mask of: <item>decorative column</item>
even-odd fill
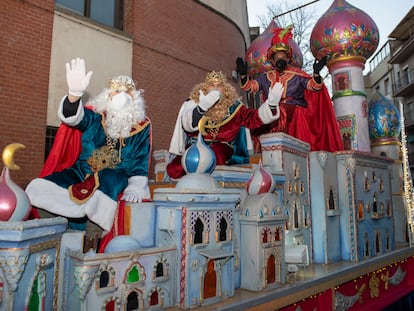
[[[332,86],[334,107],[343,141],[345,150],[357,150],[366,152],[370,152],[370,144],[368,128],[368,104],[364,90],[363,72],[365,59],[355,56],[350,56],[345,58],[343,57],[328,64],[329,71],[332,76]]]
[[[14,293],[17,289],[20,279],[27,263],[30,251],[29,248],[16,248],[12,249],[0,249],[0,267],[6,280],[8,286],[7,289],[8,297],[3,300],[7,302],[7,310],[13,310],[14,306]]]
[[[74,266],[74,278],[79,291],[79,296],[81,303],[81,310],[87,310],[87,295],[96,276],[96,274],[99,269],[99,265],[93,265],[91,266],[87,265]]]

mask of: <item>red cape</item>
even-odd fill
[[[288,134],[310,144],[311,151],[325,151],[332,152],[344,150],[342,139],[331,99],[326,87],[325,85],[320,92],[305,91],[305,98],[309,107],[304,107],[296,106],[295,112],[291,121],[288,125]]]
[[[253,138],[256,152],[260,152],[260,147],[259,136],[263,134],[274,132],[284,132],[302,141],[309,143],[311,151],[325,151],[332,152],[344,150],[342,139],[334,110],[332,101],[325,85],[324,84],[319,92],[307,90],[304,91],[307,107],[297,106],[292,107],[291,105],[283,104],[286,109],[281,109],[281,117],[273,123],[265,125],[259,129],[252,131]],[[294,67],[289,67],[289,70],[302,77],[311,78],[306,72]],[[267,99],[264,97],[263,102]]]
[[[310,144],[310,151],[325,151],[332,152],[344,150],[342,139],[334,110],[333,104],[327,89],[323,83],[322,88],[319,92],[312,91],[305,89],[305,99],[307,103],[307,107],[296,106],[293,114],[287,125],[287,134]],[[287,71],[292,71],[297,75],[311,79],[311,76],[299,68],[289,66]]]

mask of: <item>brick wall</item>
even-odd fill
[[[153,123],[153,150],[168,149],[178,110],[194,85],[203,81],[207,72],[211,70],[222,70],[230,77],[235,65],[235,58],[244,54],[246,48],[243,36],[237,26],[223,16],[194,0],[157,1],[135,0],[125,2],[125,31],[133,35],[134,41],[133,64],[133,77],[137,82],[138,87],[144,89],[147,103],[147,112]],[[52,33],[53,29],[54,0],[2,0],[0,14],[0,146],[2,150],[8,143],[17,142],[25,145],[27,149],[16,152],[15,161],[21,167],[21,171],[11,171],[11,178],[22,187],[39,174],[44,161],[47,102]]]
[[[168,149],[174,125],[180,106],[188,96],[193,86],[203,81],[207,72],[213,70],[221,70],[231,79],[231,71],[235,69],[235,61],[238,56],[244,55],[246,46],[243,37],[237,26],[218,13],[201,4],[197,1],[181,0],[173,1],[126,1],[125,31],[134,34],[133,64],[133,78],[137,81],[137,85],[145,90],[145,96],[147,104],[147,113],[153,122],[153,150],[162,149]],[[238,87],[238,83],[234,83],[234,87]]]
[[[23,187],[34,177],[39,174],[44,160],[44,151],[48,89],[49,71],[54,5],[54,0],[2,0],[0,14],[0,145],[1,151],[9,143],[17,142],[25,145],[27,149],[18,151],[15,155],[15,162],[22,168],[18,171],[11,171],[11,178],[18,184]]]

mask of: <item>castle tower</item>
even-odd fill
[[[327,66],[332,76],[333,100],[336,114],[345,149],[370,152],[370,144],[368,130],[367,98],[364,91],[363,72],[366,60],[375,52],[379,42],[379,35],[377,26],[370,16],[363,11],[353,6],[344,0],[334,0],[331,6],[317,22],[312,32],[310,41],[312,54],[318,59],[327,56],[328,60]]]
[[[286,134],[281,132],[265,134],[260,136],[260,141],[262,148],[262,156],[263,166],[269,169],[274,176],[284,174],[285,178],[283,196],[283,203],[285,212],[289,217],[285,225],[286,238],[285,239],[285,246],[300,245],[307,245],[309,252],[312,250],[310,194],[309,189],[309,154],[310,148],[309,144]]]
[[[266,288],[270,288],[278,286],[285,282],[286,271],[284,260],[285,254],[284,250],[285,226],[288,216],[284,214],[281,205],[281,199],[276,191],[273,194],[274,183],[272,175],[265,170],[260,163],[247,183],[247,195],[241,203],[240,228],[240,240],[244,242],[240,252],[241,270],[241,287],[253,291],[260,291]]]
[[[393,102],[377,91],[370,100],[369,105],[368,116],[369,134],[371,141],[371,148],[373,153],[380,156],[391,158],[395,161],[390,168],[392,194],[392,198],[395,234],[395,241],[397,245],[407,245],[407,222],[403,199],[403,173],[401,155],[401,144],[399,137],[401,132],[400,113],[399,109],[395,106]]]
[[[331,153],[323,151],[310,152],[310,179],[313,185],[310,187],[311,195],[312,229],[313,251],[313,259],[315,263],[322,263],[326,264],[341,260],[341,254],[340,217],[342,213],[341,209],[338,203],[338,183],[337,164],[335,156]]]
[[[240,191],[236,189],[225,189],[220,187],[218,183],[210,174],[214,169],[216,161],[213,151],[204,142],[200,133],[197,142],[187,149],[183,156],[182,164],[187,174],[180,179],[175,188],[159,188],[154,190],[154,201],[157,208],[156,227],[156,245],[175,243],[178,250],[177,258],[178,264],[176,276],[177,300],[180,308],[185,309],[208,305],[218,302],[234,295],[234,286],[235,262],[239,259],[234,257],[235,232],[234,211],[240,196]]]

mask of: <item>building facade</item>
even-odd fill
[[[107,84],[111,77],[121,74],[131,75],[138,87],[145,90],[147,113],[153,124],[153,150],[168,148],[178,110],[182,103],[188,96],[193,86],[204,80],[206,73],[212,70],[222,70],[237,88],[239,83],[231,79],[237,57],[244,55],[246,47],[250,44],[246,0],[234,0],[225,2],[184,0],[180,1],[143,1],[113,0],[97,5],[90,0],[78,1],[57,0],[31,1],[6,0],[2,2],[0,16],[1,36],[0,45],[2,65],[0,84],[0,145],[4,146],[15,141],[26,145],[27,151],[16,160],[24,164],[24,170],[15,172],[14,181],[23,186],[39,174],[59,123],[56,113],[58,102],[67,91],[65,76],[65,63],[76,57],[84,58],[88,69],[94,73],[85,97],[97,95]]]
[[[365,77],[365,82],[367,93],[369,97],[376,91],[391,99],[397,107],[399,103],[403,103],[403,114],[405,122],[405,129],[407,137],[407,145],[408,159],[410,164],[411,176],[413,176],[414,170],[414,77],[413,73],[414,63],[414,19],[414,6],[399,23],[389,35],[388,40],[374,56],[370,61],[370,71]]]

